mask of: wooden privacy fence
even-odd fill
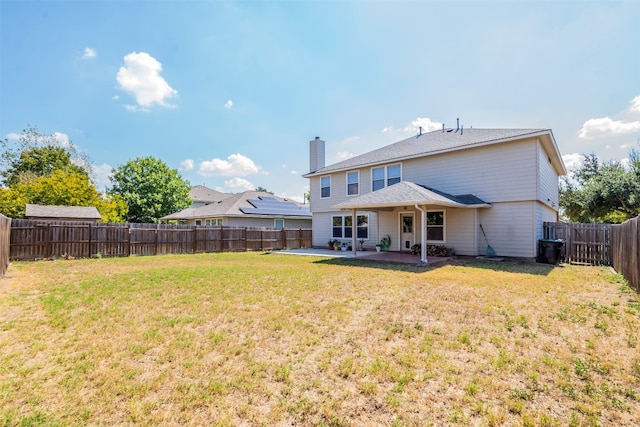
[[[12,220],[0,214],[0,277],[4,275],[8,269],[10,258],[10,244],[11,222]]]
[[[630,286],[635,288],[638,293],[640,293],[640,216],[620,224],[612,226],[612,264],[615,270],[624,276]]]
[[[611,265],[611,224],[586,224],[554,222],[545,222],[543,225],[543,239],[559,239],[565,241],[561,250],[560,258],[564,263],[591,265]]]
[[[88,258],[102,256],[108,257],[138,255],[183,254],[212,252],[281,250],[312,247],[312,233],[310,229],[275,229],[240,227],[179,225],[156,224],[115,224],[84,222],[70,222],[23,220],[13,220],[11,224],[10,260],[32,260],[63,257]]]

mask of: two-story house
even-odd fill
[[[304,176],[310,179],[310,195],[314,246],[323,247],[331,239],[351,241],[353,250],[361,247],[372,248],[385,236],[391,237],[390,251],[409,251],[416,242],[422,245],[421,261],[426,261],[425,247],[430,243],[452,248],[457,255],[483,256],[489,243],[497,255],[532,259],[536,257],[538,240],[542,238],[542,222],[558,220],[559,198],[558,177],[567,173],[551,129],[444,129],[421,134],[331,165],[325,166],[325,143],[319,138],[310,141],[310,172]]]

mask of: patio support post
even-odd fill
[[[426,240],[427,242],[426,235],[426,213],[416,202],[415,207],[416,209],[421,212],[421,263],[427,264],[428,262],[426,254],[427,249]]]
[[[357,225],[356,220],[357,222],[356,215],[356,210],[354,207],[352,210],[352,251],[354,255],[354,257],[357,253],[356,241],[357,239]]]

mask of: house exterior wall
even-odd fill
[[[535,139],[529,139],[462,150],[406,161],[402,164],[403,180],[425,185],[450,194],[472,194],[489,203],[519,200],[532,200],[538,197],[535,184],[537,171],[536,159],[537,155],[537,144]]]
[[[504,143],[481,146],[401,161],[402,180],[424,185],[453,195],[473,194],[493,206],[487,209],[446,209],[446,240],[443,244],[454,249],[458,255],[485,255],[487,244],[479,228],[479,224],[483,224],[489,243],[498,255],[528,258],[535,258],[537,250],[537,241],[542,235],[542,221],[556,221],[558,202],[558,176],[539,138],[533,137]],[[321,175],[310,177],[311,211],[313,215],[313,245],[324,246],[331,236],[331,216],[337,213],[331,207],[352,197],[347,195],[346,175],[351,170],[331,173],[323,176],[331,176],[331,197],[320,198]],[[379,211],[377,215],[370,213],[370,234],[369,245],[374,245],[384,234],[392,236],[391,250],[400,250],[398,210],[390,211]],[[359,196],[371,191],[371,166],[356,169],[359,173]],[[415,239],[420,242],[421,213],[415,210]],[[386,166],[400,162],[388,162]],[[436,206],[427,210],[439,210]]]
[[[552,165],[549,157],[542,146],[538,143],[538,172],[539,182],[538,189],[539,193],[537,199],[543,203],[549,205],[553,208],[557,208],[559,205],[559,186],[558,177]]]
[[[282,217],[278,218],[253,218],[231,217],[223,217],[223,226],[234,227],[248,227],[271,228],[275,227],[274,219],[283,219]],[[312,219],[290,219],[284,218],[284,228],[289,229],[312,229]],[[187,221],[187,225],[196,225],[196,221],[201,221],[201,225],[205,225],[206,219],[212,219],[210,218],[204,218],[200,219],[191,219]]]
[[[478,251],[483,255],[486,251],[487,242],[495,251],[498,256],[504,256],[528,258],[535,258],[536,250],[535,227],[535,208],[537,201],[519,201],[517,202],[503,202],[494,204],[491,209],[481,210],[479,219],[485,231],[487,240],[486,241],[482,234],[478,240],[480,246]]]

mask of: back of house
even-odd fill
[[[325,246],[330,239],[357,241],[358,247],[373,248],[385,235],[391,239],[390,251],[409,251],[414,244],[447,246],[457,254],[471,256],[484,255],[489,244],[497,255],[522,258],[535,258],[544,221],[558,221],[559,199],[558,180],[566,171],[552,131],[545,129],[444,129],[420,134],[332,165],[324,165],[324,142],[319,137],[310,142],[310,172],[304,176],[310,179],[311,209],[314,247]]]

